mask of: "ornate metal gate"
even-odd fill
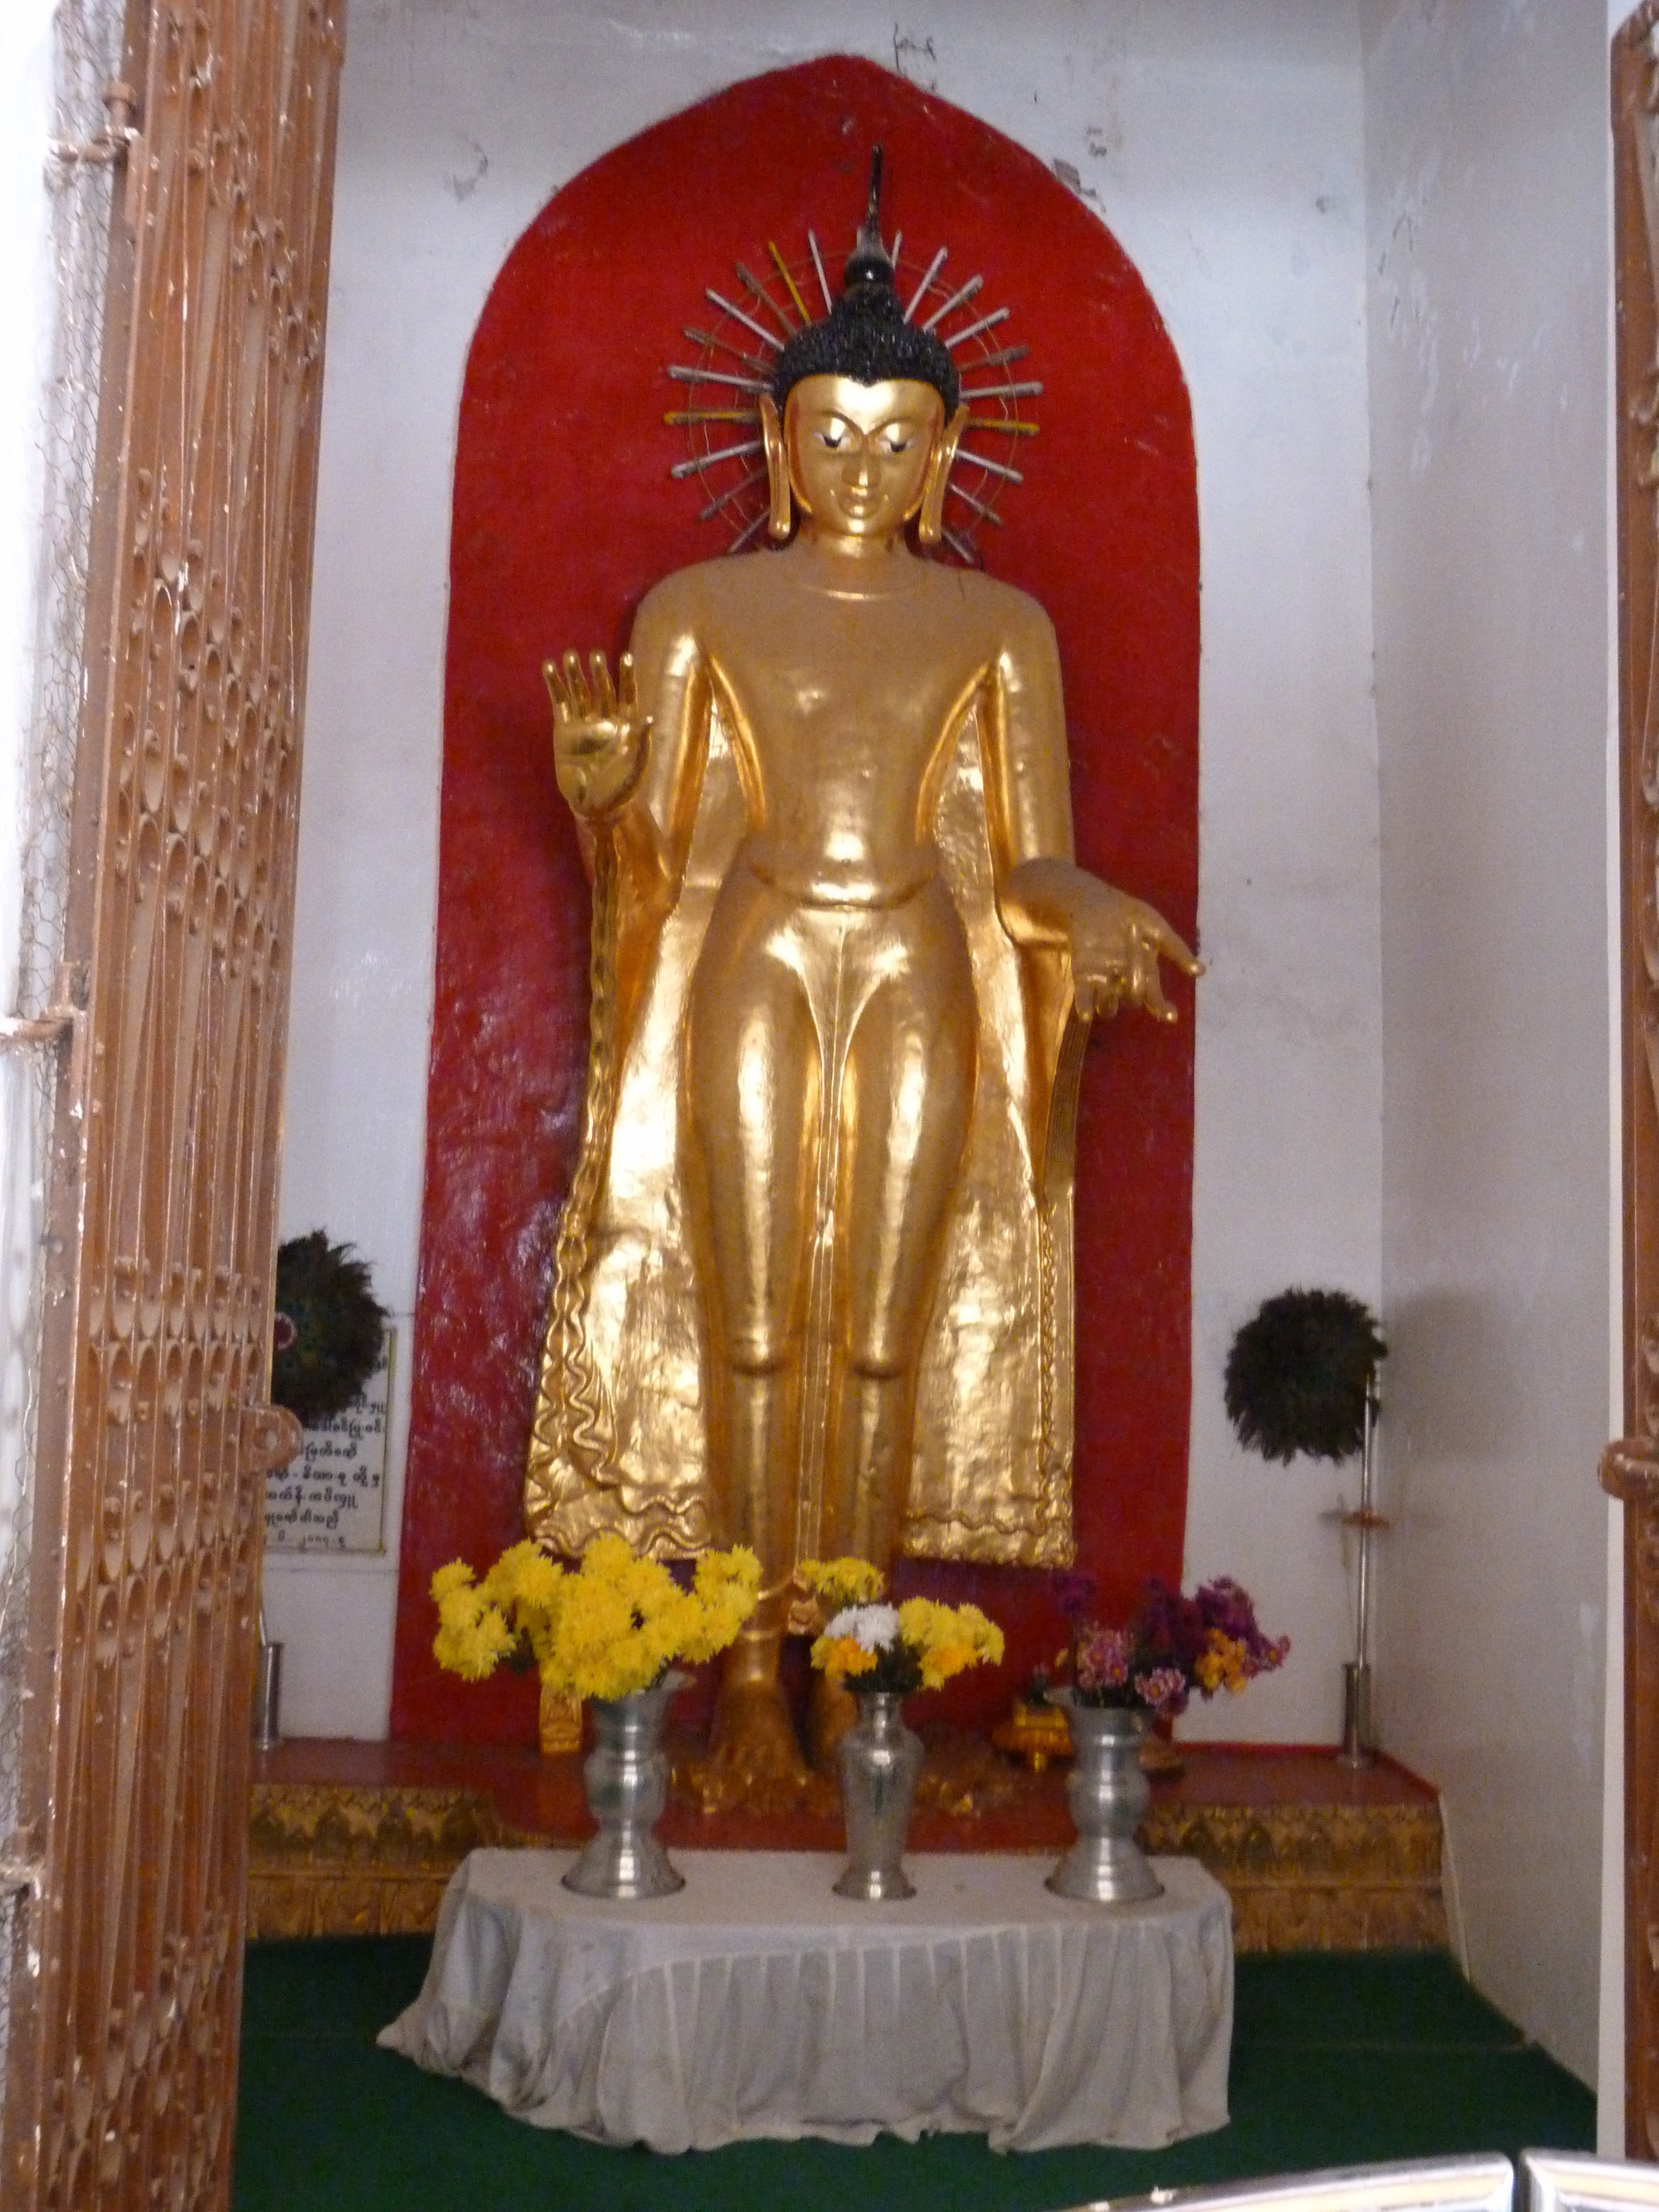
[[[250,1695],[264,1471],[298,1435],[267,1405],[276,1136],[284,1035],[342,0],[133,0],[109,154],[125,153],[112,242],[88,653],[60,1019],[70,1042],[54,1134],[20,1826],[8,1855],[31,1880],[15,1938],[0,2195],[9,2207],[222,2205],[228,2200],[240,2008]]]

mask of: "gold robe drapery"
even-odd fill
[[[574,1556],[599,1533],[615,1532],[659,1558],[691,1555],[714,1541],[706,1476],[706,1316],[682,1155],[683,1079],[688,992],[714,900],[745,828],[744,798],[716,705],[690,851],[678,899],[659,925],[625,878],[601,869],[596,889],[596,994],[611,994],[605,1036],[590,1068],[586,1138],[562,1232],[571,1243],[544,1348],[525,1490],[527,1528],[550,1550]],[[934,830],[970,951],[978,1020],[979,1061],[972,1118],[920,1364],[904,1550],[919,1557],[1060,1567],[1073,1561],[1073,1165],[1077,1097],[1088,1023],[1074,1003],[1066,955],[1015,947],[997,915],[977,718],[970,712],[959,730],[939,799]],[[797,1558],[816,1553],[823,1435],[804,1421]],[[614,925],[600,909],[614,897]]]

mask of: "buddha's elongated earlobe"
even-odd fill
[[[783,431],[775,402],[770,392],[762,392],[758,401],[769,488],[769,533],[774,540],[782,542],[791,537],[793,517],[789,469]]]
[[[969,410],[966,404],[959,405],[935,447],[928,464],[918,517],[917,533],[920,543],[927,548],[939,544],[943,529],[943,512],[950,471],[968,424]]]

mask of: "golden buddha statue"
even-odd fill
[[[1167,1021],[1159,960],[1199,973],[1193,954],[1158,914],[1075,865],[1058,647],[1042,608],[1018,590],[929,558],[967,410],[947,348],[903,318],[878,227],[879,154],[867,214],[834,309],[785,344],[761,404],[774,549],[718,559],[670,574],[643,599],[614,683],[603,656],[548,665],[557,776],[593,865],[592,1027],[583,1147],[562,1223],[526,1497],[532,1533],[565,1553],[610,1527],[669,1557],[716,1541],[752,1545],[763,1567],[763,1607],[729,1664],[715,1730],[746,1771],[786,1769],[799,1756],[777,1680],[781,1636],[808,1619],[792,1574],[804,1557],[918,1553],[1059,1566],[1070,1562],[1072,1139],[1082,1048],[1091,1017],[1137,1004]]]

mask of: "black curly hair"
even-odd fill
[[[894,282],[894,268],[881,240],[879,214],[883,155],[879,146],[872,149],[868,207],[853,254],[845,265],[842,293],[826,318],[800,329],[783,347],[774,369],[771,392],[781,413],[793,386],[805,378],[820,374],[843,375],[866,386],[898,379],[925,383],[939,393],[948,421],[961,400],[960,377],[948,349],[938,337],[905,320]]]

